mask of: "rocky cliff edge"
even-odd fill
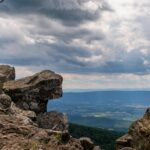
[[[118,139],[117,140],[116,142],[117,146],[117,150],[121,150],[119,149],[124,148],[123,150],[125,150],[124,146],[125,147],[129,147],[129,150],[131,149],[132,150],[150,150],[150,108],[148,108],[145,113],[143,117],[143,118],[140,119],[134,122],[129,128],[129,130],[127,134],[126,134],[122,137]]]
[[[69,134],[68,129],[68,123],[67,116],[61,113],[57,112],[46,112],[47,103],[49,99],[54,99],[58,98],[62,96],[62,86],[63,78],[59,75],[51,71],[47,70],[43,71],[32,76],[17,80],[15,80],[15,68],[7,65],[0,65],[0,150],[100,150],[100,146],[95,146],[93,142],[88,138],[75,139]]]

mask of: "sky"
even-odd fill
[[[62,75],[64,79],[63,86],[64,90],[83,89],[109,89],[146,88],[150,89],[150,16],[150,4],[149,0],[77,0],[5,0],[0,5],[0,64],[9,64],[16,67],[17,78],[21,78],[35,73],[45,69],[52,70]]]

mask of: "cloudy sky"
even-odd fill
[[[15,0],[6,0],[2,3],[0,3],[0,64],[10,64],[16,67],[17,75],[17,79],[45,69],[50,69],[63,75],[64,79],[64,89],[98,89],[121,88],[150,88],[150,8],[150,4],[149,0],[96,0]]]

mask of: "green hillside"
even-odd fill
[[[69,126],[69,130],[72,136],[76,138],[85,137],[90,137],[96,144],[102,146],[100,147],[106,150],[115,150],[115,140],[119,137],[123,135],[124,133],[119,132],[111,131],[105,129],[89,127],[81,125],[74,124],[70,123]]]

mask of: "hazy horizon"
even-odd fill
[[[112,88],[108,89],[66,89],[62,90],[66,93],[71,92],[92,92],[107,91],[150,91],[150,88],[121,88],[123,89],[119,88],[118,89],[116,88]]]

